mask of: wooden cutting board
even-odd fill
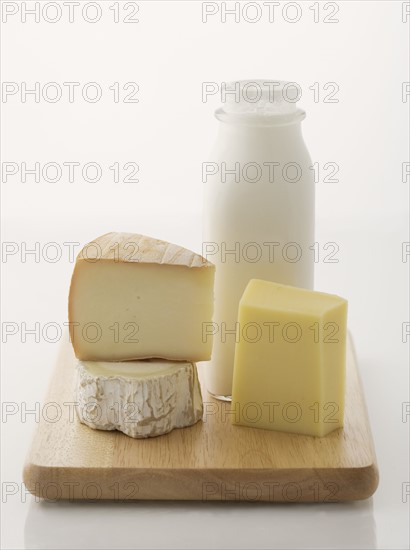
[[[352,344],[349,340],[347,359],[347,375],[345,417],[345,427],[321,438],[276,432],[231,425],[230,417],[231,404],[214,400],[206,391],[203,381],[203,370],[207,365],[199,365],[204,403],[204,420],[191,427],[177,430],[156,438],[135,440],[119,432],[108,432],[93,430],[79,423],[74,410],[75,357],[69,343],[62,349],[43,408],[43,414],[29,452],[24,470],[24,483],[35,496],[47,499],[126,500],[151,499],[295,502],[330,502],[363,499],[372,495],[378,484],[378,470],[365,403]]]

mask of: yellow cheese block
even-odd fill
[[[239,305],[237,343],[236,342],[232,400],[232,418],[234,423],[252,427],[318,436],[324,436],[343,425],[344,406],[347,308],[347,300],[334,295],[253,279],[246,288]]]

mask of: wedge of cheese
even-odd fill
[[[214,265],[207,261],[201,256],[179,246],[138,234],[122,233],[109,233],[86,245],[77,257],[71,283],[69,299],[69,315],[70,335],[76,356],[81,360],[102,361],[119,361],[146,358],[163,358],[173,360],[195,361],[208,360],[211,356],[212,338],[203,336],[203,327],[212,322],[213,302]]]
[[[175,362],[160,360],[143,360],[132,362],[109,362],[79,361],[77,366],[76,411],[81,422],[94,429],[107,430],[119,430],[131,437],[138,438],[152,437],[168,433],[173,429],[190,426],[201,419],[203,409],[201,393],[195,364],[186,362]]]

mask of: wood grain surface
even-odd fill
[[[378,473],[372,437],[352,344],[349,340],[347,359],[347,371],[345,427],[320,438],[235,426],[231,424],[232,404],[214,400],[206,391],[203,381],[203,371],[206,365],[198,365],[204,401],[204,419],[191,427],[177,430],[156,438],[137,440],[120,433],[93,430],[79,423],[74,408],[75,358],[69,342],[62,348],[42,411],[50,411],[50,420],[43,414],[32,443],[24,470],[24,481],[28,489],[38,497],[50,500],[66,499],[73,500],[79,499],[95,501],[104,499],[121,500],[155,499],[190,500],[297,502],[333,502],[368,498],[377,489]],[[60,411],[62,417],[56,419],[56,411]]]

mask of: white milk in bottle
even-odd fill
[[[295,105],[301,90],[295,85],[284,82],[259,80],[255,81],[240,81],[227,84],[222,98],[223,106],[214,113],[219,121],[219,130],[216,142],[208,161],[203,163],[204,211],[203,256],[216,264],[215,295],[215,312],[212,326],[204,327],[204,338],[213,333],[214,341],[212,359],[206,368],[206,382],[208,391],[217,398],[229,400],[231,395],[235,345],[238,331],[246,331],[242,336],[250,340],[258,338],[258,327],[237,327],[238,304],[249,279],[256,278],[312,289],[313,285],[314,258],[312,248],[314,241],[314,177],[311,160],[302,136],[301,123],[306,114]]]

